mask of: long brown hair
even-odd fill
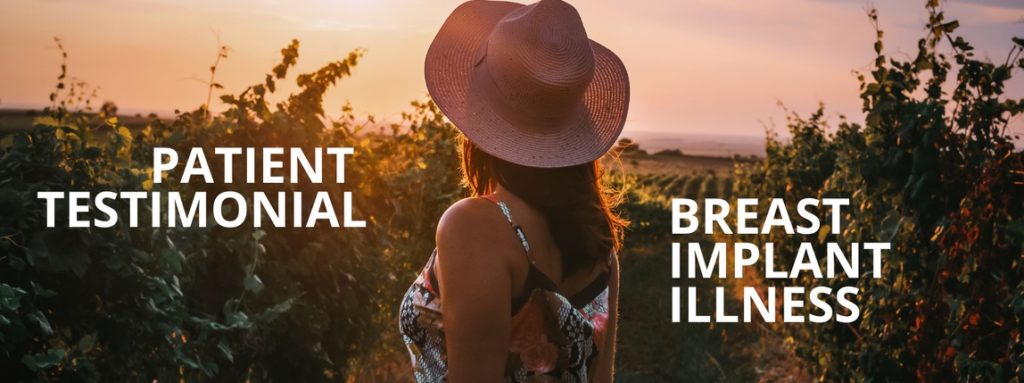
[[[461,150],[463,181],[475,197],[493,193],[492,186],[499,184],[542,213],[547,222],[551,234],[562,256],[562,268],[565,275],[594,265],[617,253],[621,245],[622,232],[629,223],[612,211],[618,202],[618,198],[604,190],[601,179],[601,168],[599,160],[575,166],[555,168],[538,168],[519,165],[502,160],[483,151],[462,135]]]

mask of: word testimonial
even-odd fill
[[[733,205],[728,200],[709,198],[703,200],[703,206],[693,199],[673,198],[672,203],[672,235],[698,235],[702,225],[705,238],[714,238],[720,242],[709,243],[696,239],[687,243],[672,243],[672,279],[679,280],[685,268],[687,278],[708,281],[714,278],[724,284],[729,277],[734,279],[728,285],[740,290],[733,293],[721,285],[713,287],[713,309],[703,295],[712,293],[705,283],[694,283],[686,288],[686,298],[682,296],[683,287],[672,287],[672,322],[682,322],[684,306],[686,322],[694,323],[720,322],[724,323],[751,322],[758,316],[766,323],[782,322],[797,323],[855,322],[861,315],[857,303],[858,287],[844,284],[856,282],[858,278],[880,278],[883,270],[882,254],[892,246],[883,242],[824,242],[824,238],[840,236],[843,212],[850,202],[847,198],[801,199],[793,206],[781,198],[762,200],[754,198],[738,198]],[[796,253],[776,254],[776,244],[763,239],[780,230],[787,236],[807,236],[811,241],[786,241]],[[824,283],[816,286],[816,281],[834,279],[844,283]],[[744,238],[762,239],[759,243],[743,242]],[[758,217],[758,211],[767,211],[763,216]],[[789,210],[795,210],[796,216],[791,217]]]
[[[367,226],[365,221],[353,218],[353,200],[351,191],[342,191],[340,204],[327,190],[314,190],[311,196],[296,188],[276,187],[274,191],[249,191],[244,194],[230,189],[233,184],[248,184],[271,188],[276,184],[320,184],[326,182],[345,184],[345,159],[355,151],[350,147],[319,147],[310,149],[275,147],[215,147],[210,154],[204,148],[192,147],[186,158],[173,148],[159,147],[153,149],[152,191],[103,191],[96,193],[81,191],[39,191],[36,198],[46,200],[46,227],[54,227],[59,223],[74,228],[98,227],[107,228],[115,226],[121,216],[126,216],[128,227],[139,227],[140,211],[148,212],[151,227],[206,227],[212,223],[221,227],[234,228],[250,222],[253,227],[312,228],[322,221],[333,227],[360,228]],[[205,190],[157,190],[174,180],[183,185],[193,183],[216,185],[209,196]]]

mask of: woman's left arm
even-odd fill
[[[522,260],[524,256],[516,237],[509,232],[507,223],[490,202],[479,199],[464,199],[447,210],[439,223],[436,237],[437,247],[437,273],[440,286],[448,367],[446,381],[453,383],[474,382],[501,382],[505,372],[510,340],[512,283],[509,259]]]
[[[610,383],[614,381],[614,369],[617,338],[618,302],[619,292],[619,263],[617,255],[613,255],[611,260],[609,269],[608,304],[608,318],[606,324],[606,333],[598,356],[597,373],[593,378],[591,382],[598,383]]]

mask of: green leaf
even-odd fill
[[[273,306],[262,313],[258,316],[259,320],[264,321],[273,321],[282,314],[288,312],[291,308],[296,298],[290,298],[286,300]]]
[[[959,21],[955,20],[954,20],[947,23],[940,25],[941,26],[939,28],[943,31],[947,33],[951,33],[955,31],[959,26]]]
[[[248,276],[244,280],[243,285],[246,291],[257,293],[261,292],[264,288],[264,284],[257,275],[253,274]]]
[[[39,311],[32,311],[26,316],[30,322],[35,323],[39,328],[45,335],[53,335],[53,330],[49,322],[43,313]]]
[[[117,134],[121,141],[126,145],[130,145],[133,139],[131,131],[125,126],[120,126],[117,130]]]
[[[64,350],[59,348],[51,348],[45,352],[31,355],[26,355],[20,361],[32,371],[37,371],[56,366],[62,361],[66,354]]]
[[[211,361],[201,361],[200,369],[209,377],[215,376],[219,370],[218,366],[215,362]]]
[[[87,334],[80,339],[75,348],[80,352],[84,353],[94,348],[97,340],[97,336],[96,333]]]
[[[248,317],[245,313],[238,311],[231,313],[228,317],[228,325],[234,327],[245,328],[249,327],[251,324]]]
[[[194,369],[198,369],[199,365],[196,360],[188,356],[183,356],[178,359],[187,366]]]
[[[222,342],[219,342],[217,346],[218,348],[221,352],[229,361],[234,362],[233,353],[229,345],[228,346],[225,342],[221,341]]]
[[[0,283],[0,307],[12,312],[19,309],[21,298],[27,293],[22,289],[13,287],[4,283]]]
[[[39,285],[33,280],[30,284],[32,288],[34,294],[39,297],[52,297],[58,295],[55,291],[44,288]]]

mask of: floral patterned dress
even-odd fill
[[[603,273],[579,293],[570,297],[560,294],[555,283],[536,267],[530,255],[528,242],[523,231],[514,221],[506,203],[484,196],[500,208],[520,240],[530,262],[526,283],[528,294],[512,299],[511,335],[508,361],[505,374],[505,382],[587,382],[595,367],[598,353],[603,342],[608,314],[608,272]],[[423,270],[404,296],[400,309],[400,329],[411,357],[416,382],[445,382],[447,375],[447,363],[440,288],[433,270],[437,254],[435,249]]]

